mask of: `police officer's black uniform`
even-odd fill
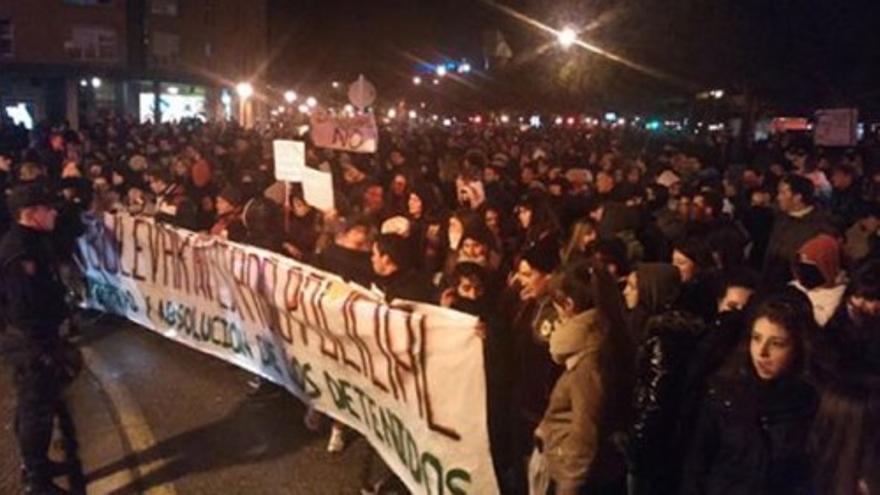
[[[26,227],[16,222],[0,241],[0,312],[7,327],[2,337],[2,354],[5,361],[13,366],[17,398],[16,431],[24,465],[25,479],[28,493],[60,493],[51,482],[53,466],[47,456],[51,441],[55,416],[61,411],[66,415],[61,393],[72,377],[64,352],[69,348],[60,334],[60,327],[69,314],[65,298],[65,289],[58,276],[56,261],[52,253],[50,233]],[[17,212],[20,208],[53,204],[53,196],[42,184],[29,184],[14,188],[8,199],[10,210]]]

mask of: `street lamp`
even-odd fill
[[[333,89],[339,89],[340,85],[341,84],[337,81],[332,81],[331,85]]]
[[[91,84],[93,88],[97,89],[101,87],[102,83],[101,79],[97,77],[93,77],[91,80]]]
[[[397,114],[396,110],[392,108],[388,110],[387,115],[389,119],[393,119],[396,118]]]
[[[311,108],[313,108],[317,106],[317,99],[311,96],[306,99],[306,105]]]
[[[252,96],[254,91],[253,87],[250,83],[242,82],[236,85],[236,91],[239,96],[242,100],[246,100]]]
[[[443,65],[438,65],[436,68],[436,72],[437,76],[442,77],[444,77],[447,73],[447,68]]]
[[[291,104],[296,101],[298,96],[297,95],[295,91],[289,90],[285,92],[283,96],[285,100],[288,104]]]
[[[414,85],[420,85],[422,82],[422,78],[418,76],[414,76],[412,81]]]
[[[557,38],[559,43],[563,49],[568,49],[575,42],[577,38],[577,33],[571,27],[566,27],[557,33]]]
[[[418,116],[417,112],[414,110],[410,110],[408,113],[409,118],[413,120],[415,120]]]

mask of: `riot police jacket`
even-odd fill
[[[51,246],[51,235],[15,223],[0,241],[0,313],[8,326],[7,345],[12,338],[14,344],[24,345],[51,346],[58,342],[58,328],[68,315],[64,287],[60,280]]]

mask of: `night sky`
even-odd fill
[[[485,29],[500,29],[513,49],[515,63],[505,71],[471,76],[469,85],[448,86],[447,94],[455,93],[461,100],[478,100],[490,105],[600,107],[616,103],[646,108],[668,99],[692,96],[696,90],[718,87],[753,94],[780,110],[802,110],[827,105],[856,105],[867,109],[880,108],[880,3],[860,0],[516,0],[499,2],[555,28],[565,25],[588,28],[582,38],[671,77],[665,81],[581,50],[562,51],[550,43],[554,38],[477,0],[270,0],[270,43],[277,55],[269,73],[272,80],[306,86],[335,79],[352,80],[361,72],[377,83],[381,96],[406,95],[420,63],[467,58],[476,68],[482,65],[482,40]]]

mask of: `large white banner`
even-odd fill
[[[166,337],[239,366],[283,386],[304,401],[363,434],[414,494],[493,494],[498,493],[488,446],[485,382],[481,342],[475,331],[476,319],[460,313],[426,305],[387,305],[378,297],[331,274],[263,250],[155,223],[151,219],[120,214],[89,220],[87,233],[79,239],[79,254],[88,282],[86,306],[121,315]]]

